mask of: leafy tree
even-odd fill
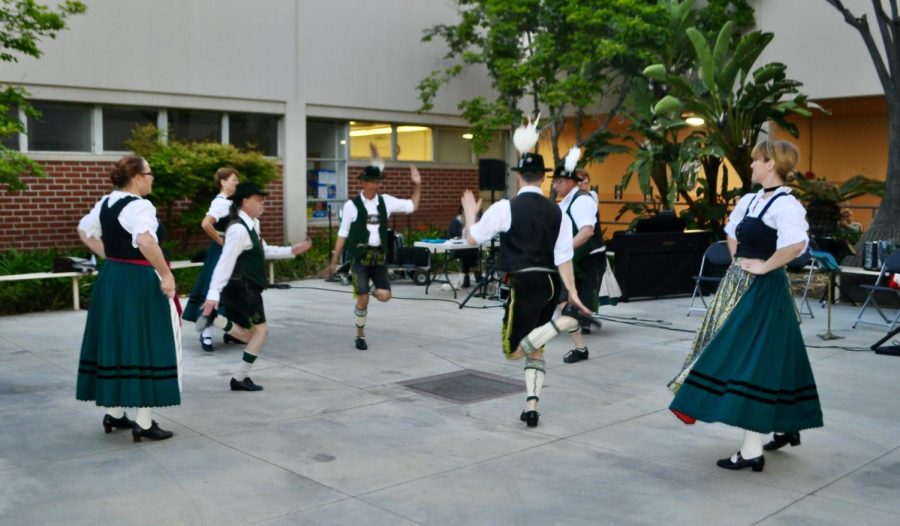
[[[31,0],[0,0],[0,61],[17,63],[19,54],[39,59],[42,53],[38,46],[39,40],[44,37],[55,38],[57,33],[66,27],[65,22],[67,17],[85,12],[86,8],[82,1],[64,1],[51,8]],[[27,93],[19,87],[0,85],[0,136],[7,136],[24,132],[24,127],[18,116],[18,110],[22,109],[29,117],[38,115],[25,98]],[[24,174],[43,176],[45,173],[39,164],[18,152],[0,144],[0,184],[6,185],[9,192],[20,191],[27,188],[19,177]]]
[[[154,174],[154,189],[149,199],[163,209],[163,224],[171,233],[174,226],[182,227],[185,232],[195,232],[217,190],[213,183],[213,175],[219,168],[227,166],[235,168],[241,175],[241,182],[253,182],[263,188],[278,177],[278,167],[275,161],[256,151],[243,151],[234,146],[213,142],[182,142],[170,136],[166,142],[162,142],[160,131],[154,126],[135,127],[132,137],[126,144],[133,152],[144,157],[151,166]],[[175,218],[175,207],[179,204],[187,204]]]
[[[870,226],[856,245],[860,248],[865,241],[891,239],[900,244],[900,42],[898,32],[900,28],[900,11],[897,0],[889,0],[890,14],[886,13],[882,0],[871,0],[883,50],[878,48],[866,15],[856,16],[847,9],[841,0],[824,0],[842,14],[846,22],[859,32],[869,53],[886,97],[888,112],[888,164],[883,198]],[[859,264],[858,257],[848,262]]]

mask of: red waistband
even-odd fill
[[[107,260],[130,264],[145,266],[153,266],[149,261],[142,259],[129,259],[113,257],[107,257]]]

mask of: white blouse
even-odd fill
[[[229,213],[232,202],[228,197],[223,194],[218,194],[212,201],[209,209],[205,215],[211,216],[217,220],[227,216]]]
[[[806,211],[797,199],[791,195],[787,195],[777,199],[761,218],[764,224],[777,230],[777,249],[801,242],[808,243],[808,224],[806,220]],[[724,230],[730,239],[736,239],[736,227],[746,216],[757,217],[768,202],[777,194],[791,194],[791,188],[782,186],[767,198],[763,198],[764,190],[760,189],[757,193],[746,194],[740,199],[731,214]]]
[[[118,217],[118,221],[123,228],[132,235],[132,247],[137,248],[137,237],[143,233],[148,233],[158,242],[156,233],[159,226],[155,208],[150,201],[131,193],[115,190],[98,201],[89,213],[80,220],[78,227],[87,237],[102,239],[102,230],[100,222],[100,211],[105,200],[111,206],[121,199],[132,195],[139,198],[127,204],[122,210]]]

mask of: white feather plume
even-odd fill
[[[370,143],[370,147],[372,158],[370,162],[370,166],[376,167],[379,171],[384,172],[385,164],[378,151],[374,143]]]
[[[527,125],[521,126],[515,130],[513,137],[513,141],[516,148],[520,155],[523,155],[532,150],[539,140],[539,133],[537,130],[538,121],[540,117],[539,113],[533,123],[530,117]]]
[[[564,163],[564,167],[565,171],[570,173],[574,173],[581,156],[581,151],[577,146],[573,146],[569,151],[565,158]]]

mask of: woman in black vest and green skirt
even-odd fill
[[[709,308],[682,371],[668,386],[676,395],[669,408],[688,425],[697,420],[723,423],[744,429],[744,444],[736,454],[718,461],[717,466],[727,469],[751,468],[762,472],[765,462],[763,450],[774,450],[788,444],[799,445],[801,430],[823,426],[823,419],[815,382],[799,326],[799,319],[784,266],[805,251],[808,241],[805,211],[785,185],[786,176],[793,169],[798,157],[797,149],[789,142],[768,140],[760,143],[752,151],[752,180],[764,188],[739,200],[726,225],[727,241],[734,259]],[[777,432],[772,440],[763,447],[763,434]]]
[[[90,401],[108,409],[102,423],[107,434],[117,429],[130,429],[135,443],[145,438],[160,440],[170,438],[173,434],[160,428],[152,418],[152,408],[180,405],[181,338],[179,314],[174,300],[175,282],[159,244],[158,230],[160,226],[153,205],[143,197],[152,192],[153,175],[147,162],[139,156],[125,156],[117,162],[111,174],[114,191],[101,199],[79,223],[78,232],[83,242],[96,254],[105,259],[92,291],[80,356],[76,393],[77,400]],[[130,421],[124,410],[125,406],[138,408],[135,421]]]
[[[310,240],[290,246],[269,246],[261,239],[259,217],[264,211],[264,197],[269,193],[261,190],[255,183],[240,183],[232,197],[231,221],[225,233],[225,241],[220,258],[213,272],[202,313],[195,324],[200,332],[210,325],[221,329],[227,334],[247,343],[240,368],[230,380],[230,389],[236,391],[259,391],[264,388],[249,379],[249,371],[259,355],[267,338],[268,330],[262,297],[262,293],[268,286],[265,264],[266,259],[288,259],[306,252],[312,245]],[[217,309],[221,305],[227,316],[217,314]]]
[[[201,228],[212,240],[207,249],[203,266],[183,312],[182,317],[186,321],[196,322],[202,310],[202,306],[205,301],[212,274],[220,256],[224,245],[224,233],[230,221],[230,210],[232,202],[230,198],[234,193],[239,182],[239,173],[234,168],[224,167],[218,169],[214,177],[219,192],[213,200],[201,223]],[[214,350],[212,339],[212,327],[207,327],[200,335],[201,348],[205,351],[210,353]]]
[[[357,333],[354,346],[359,350],[369,349],[365,337],[365,326],[369,301],[370,281],[374,283],[376,299],[384,303],[391,299],[391,288],[385,264],[387,245],[387,221],[392,213],[412,213],[418,208],[421,192],[421,177],[416,167],[411,165],[411,180],[413,184],[413,193],[410,199],[399,199],[387,194],[378,194],[382,183],[384,166],[373,145],[373,164],[364,168],[359,177],[363,188],[360,194],[346,202],[342,211],[342,218],[335,247],[328,269],[329,276],[334,273],[339,258],[345,247],[351,255],[354,292],[356,299],[355,313]]]

